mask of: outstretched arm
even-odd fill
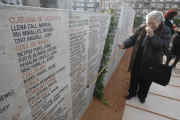
[[[136,42],[138,38],[139,34],[139,29],[137,29],[133,35],[128,38],[130,39],[127,39],[127,40],[123,42],[124,46],[124,48],[129,48],[135,45]]]

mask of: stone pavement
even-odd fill
[[[146,99],[146,101],[144,104],[140,103],[139,99],[137,96],[133,98],[130,100],[126,100],[126,103],[123,118],[122,120],[180,120],[180,63],[179,63],[175,66],[177,67],[173,69],[170,82],[166,87],[159,85],[153,82],[149,91],[148,96]],[[174,60],[171,60],[170,65],[172,64]],[[165,63],[165,59],[164,57],[164,61]]]

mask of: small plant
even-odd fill
[[[173,19],[174,23],[176,26],[180,25],[180,19]]]
[[[137,17],[137,15],[134,19],[134,26],[132,27],[136,28],[139,27],[142,23],[143,17]]]

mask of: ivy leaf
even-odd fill
[[[105,104],[106,103],[106,99],[103,99],[103,103]]]
[[[114,39],[114,35],[112,35],[112,33],[113,31],[119,29],[115,26],[118,26],[118,20],[117,20],[115,15],[116,13],[117,12],[112,9],[111,10],[111,14],[112,14],[109,28],[108,33],[106,39],[105,46],[104,44],[104,49],[101,61],[101,66],[100,64],[99,73],[102,70],[107,63],[108,60],[107,59],[106,55],[109,53],[110,47],[109,43]],[[103,99],[104,94],[103,93],[104,88],[103,83],[104,79],[103,79],[105,74],[107,71],[105,68],[100,75],[98,77],[95,85],[97,86],[95,86],[94,95],[95,95],[97,99],[101,99],[103,103],[104,104],[108,105],[107,101],[105,100],[107,99]],[[112,106],[110,105],[109,105],[110,107]]]

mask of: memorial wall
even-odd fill
[[[108,12],[109,8],[113,9],[113,10],[115,13],[116,20],[118,24],[118,26],[114,29],[113,33],[110,34],[112,39],[113,39],[110,44],[110,51],[107,55],[108,60],[110,60],[119,49],[118,44],[118,43],[122,43],[129,38],[129,37],[132,33],[133,26],[135,14],[135,10],[127,4],[123,2],[117,1],[105,1],[103,4],[103,10],[104,8],[106,12],[107,10]],[[125,49],[122,49],[111,62],[108,66],[106,70],[108,71],[105,75],[103,79],[104,79],[104,83],[103,81],[104,86],[106,85],[114,71],[120,60],[125,51]]]
[[[107,14],[103,14],[86,12],[82,12],[66,10],[50,9],[16,6],[0,5],[0,42],[1,40],[0,49],[0,117],[1,120],[74,120],[79,120],[89,105],[93,97],[93,93],[95,85],[95,81],[88,89],[86,87],[98,73],[100,63],[109,26],[111,15]]]

